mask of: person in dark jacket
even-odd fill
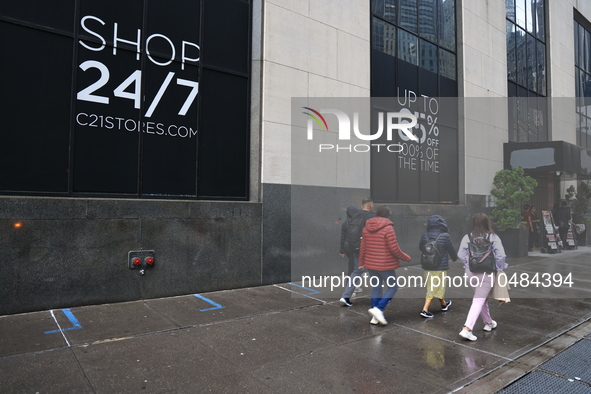
[[[368,311],[372,317],[371,324],[387,324],[383,311],[398,290],[396,269],[400,267],[400,260],[411,261],[411,257],[400,249],[397,241],[393,223],[389,218],[392,210],[385,206],[380,206],[376,212],[376,217],[367,221],[363,231],[359,261],[359,267],[368,269],[370,277],[370,283],[373,289],[371,298],[372,306]],[[387,290],[382,294],[382,285],[385,285]]]
[[[438,266],[425,269],[424,274],[426,281],[427,289],[425,302],[423,308],[420,313],[421,317],[431,318],[435,315],[428,310],[433,298],[438,298],[440,302],[442,311],[447,311],[452,304],[452,300],[445,300],[445,279],[449,265],[449,259],[455,261],[458,259],[458,255],[449,232],[448,226],[443,218],[439,215],[433,215],[428,219],[427,226],[427,230],[422,236],[419,245],[419,249],[424,253],[426,244],[431,240],[437,240],[436,244],[436,248],[440,256],[440,261]]]
[[[341,297],[340,302],[345,306],[354,306],[350,299],[355,291],[354,279],[362,275],[363,270],[358,267],[358,263],[360,250],[360,237],[353,242],[348,233],[352,223],[362,228],[358,229],[362,231],[367,220],[372,218],[376,215],[372,212],[373,208],[373,201],[369,198],[363,199],[361,209],[352,205],[347,208],[347,220],[343,223],[341,231],[341,242],[340,253],[341,257],[347,256],[349,259],[349,264],[350,280],[345,289]],[[359,235],[363,234],[360,232]]]

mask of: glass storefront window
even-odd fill
[[[507,56],[507,71],[508,79],[512,81],[516,81],[517,77],[516,54],[516,40],[515,25],[511,22],[507,20],[506,27]]]
[[[455,29],[455,0],[439,0],[439,45],[455,52],[456,40]]]
[[[529,90],[536,92],[537,90],[537,83],[536,79],[537,69],[537,61],[536,56],[537,50],[536,45],[536,41],[534,37],[528,34],[527,37],[527,86]]]
[[[545,50],[545,46],[542,42],[537,42],[537,69],[536,73],[537,85],[537,90],[540,95],[546,96],[546,73]]]
[[[544,0],[532,0],[535,1],[534,10],[536,18],[534,24],[535,22],[535,27],[536,37],[543,42],[545,42],[545,25],[544,14],[545,16]]]
[[[399,28],[398,35],[398,58],[414,65],[418,65],[418,38],[414,35],[407,32]]]
[[[398,26],[406,29],[412,32],[417,33],[417,13],[418,9],[417,0],[399,0],[400,2]]]
[[[420,57],[419,55],[420,63],[420,67],[428,70],[434,73],[438,73],[438,66],[437,55],[438,53],[437,46],[426,41],[421,39],[420,42]]]
[[[574,32],[574,44],[575,52],[574,56],[575,64],[575,79],[577,124],[577,144],[582,147],[587,148],[591,148],[591,53],[591,23],[575,11]]]
[[[388,23],[382,21],[376,18],[372,18],[372,48],[379,50],[392,56],[395,56],[396,50],[395,46],[396,42],[396,28],[392,25]]]
[[[526,28],[526,0],[516,0],[516,19],[515,17],[516,24],[523,28]]]
[[[419,0],[419,35],[423,38],[425,38],[433,42],[436,42],[437,36],[437,21],[436,14],[437,16],[436,0]]]
[[[456,55],[445,50],[439,48],[439,73],[444,77],[454,80],[456,80]]]
[[[397,19],[397,15],[396,0],[372,0],[372,14],[390,22],[395,24]]]
[[[514,22],[515,20],[515,0],[506,0],[506,13],[507,19],[508,19]]]

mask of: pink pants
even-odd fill
[[[466,273],[469,283],[474,289],[474,296],[472,302],[465,324],[465,326],[472,330],[476,322],[479,314],[485,324],[493,322],[488,307],[487,298],[492,288],[491,274],[481,273],[473,273],[468,269],[466,269]]]

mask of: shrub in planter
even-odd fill
[[[528,201],[534,193],[534,189],[537,185],[537,181],[525,174],[521,167],[516,167],[511,170],[501,170],[496,173],[493,182],[494,189],[490,192],[496,199],[496,207],[492,210],[491,220],[493,224],[498,231],[503,231],[510,229],[519,228],[521,221],[521,206],[524,201]]]
[[[575,224],[585,224],[586,228],[589,224],[589,221],[586,216],[589,212],[589,201],[591,198],[591,188],[585,182],[581,182],[575,191],[575,186],[571,186],[566,190],[567,192],[565,198],[572,210],[572,217]],[[587,229],[581,234],[577,234],[577,240],[579,245],[586,245],[586,235]]]
[[[523,229],[521,223],[521,206],[524,201],[528,201],[534,193],[534,189],[537,185],[537,181],[526,175],[521,167],[517,167],[510,170],[501,170],[496,173],[493,182],[494,189],[490,192],[496,199],[496,206],[493,210],[491,216],[491,221],[497,232],[503,242],[507,256],[514,257],[522,257],[527,255],[528,245],[529,230]]]

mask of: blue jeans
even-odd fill
[[[379,271],[369,270],[370,282],[373,288],[371,301],[372,303],[372,307],[378,307],[382,312],[394,296],[398,290],[396,270]],[[386,285],[386,291],[382,294],[382,284]]]
[[[347,255],[349,257],[350,263],[352,262],[353,269],[350,275],[350,281],[347,283],[348,285],[342,295],[342,298],[348,299],[352,296],[355,288],[354,283],[354,279],[357,277],[361,277],[363,270],[358,268],[359,253],[352,253],[348,252]]]

